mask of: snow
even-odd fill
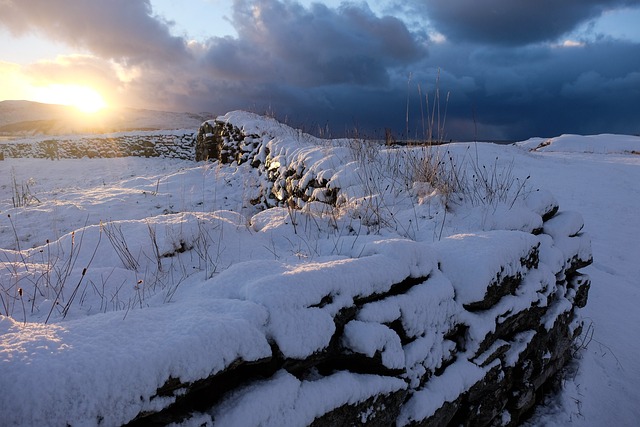
[[[183,160],[130,158],[65,160],[11,159],[0,161],[0,375],[0,411],[6,425],[91,424],[117,425],[129,421],[142,410],[165,408],[175,397],[150,397],[171,377],[187,383],[223,370],[238,360],[255,361],[272,356],[271,341],[290,359],[304,358],[327,347],[335,327],[332,317],[359,298],[388,291],[392,285],[411,277],[422,280],[404,294],[365,304],[357,318],[346,325],[344,346],[368,356],[380,352],[385,367],[409,371],[406,379],[344,373],[300,379],[282,370],[261,382],[236,390],[209,414],[193,415],[194,426],[214,420],[221,425],[279,425],[282,418],[300,426],[345,403],[360,403],[380,392],[388,393],[416,386],[416,378],[443,365],[456,345],[441,338],[459,320],[471,325],[469,334],[483,338],[495,328],[495,320],[516,312],[532,301],[543,303],[569,253],[594,254],[594,264],[584,269],[593,280],[588,303],[581,313],[594,337],[585,337],[585,349],[579,352],[561,393],[537,410],[530,425],[634,425],[640,415],[635,393],[640,387],[639,263],[640,159],[638,138],[617,135],[563,136],[549,140],[534,139],[508,147],[489,144],[453,144],[445,148],[452,157],[468,163],[470,148],[481,162],[509,168],[530,176],[523,194],[487,204],[448,202],[427,184],[379,173],[373,161],[344,162],[355,154],[343,141],[320,142],[275,122],[234,111],[225,119],[243,122],[246,131],[267,140],[274,169],[293,164],[300,172],[300,185],[319,179],[340,190],[339,209],[327,209],[320,193],[300,211],[277,207],[262,211],[247,201],[259,196],[263,179],[250,167],[195,163]],[[492,365],[480,367],[462,357],[410,398],[399,424],[425,416],[473,385]],[[485,312],[469,313],[466,319],[456,318],[456,306],[481,300],[491,279],[523,273],[531,283]],[[386,325],[397,320],[415,341],[404,347]],[[549,327],[569,306],[569,300],[560,298],[544,320]],[[540,252],[541,267],[527,272],[520,262],[535,248]],[[529,232],[542,227],[542,216],[559,204],[561,213],[543,225],[545,234],[536,237]],[[16,185],[30,183],[23,206],[15,206]],[[377,159],[404,164],[391,150],[383,150]],[[513,339],[523,347],[532,336],[526,331]],[[271,137],[274,127],[287,134],[281,139]],[[513,344],[508,357],[517,358],[519,346]]]
[[[515,231],[492,231],[472,234],[457,234],[446,238],[434,245],[441,257],[441,270],[451,281],[456,291],[458,301],[464,304],[482,301],[486,293],[489,284],[495,283],[504,278],[521,276],[525,269],[520,260],[526,258],[538,247],[538,240],[536,236]],[[501,245],[493,245],[496,240]]]
[[[344,337],[344,344],[346,348],[355,352],[364,354],[372,358],[378,350],[380,351],[383,365],[388,368],[393,369],[400,369],[405,367],[405,355],[398,335],[385,325],[379,323],[365,322],[355,320],[350,322],[345,326]]]
[[[272,426],[282,426],[285,419],[287,426],[306,426],[312,423],[315,418],[335,409],[344,403],[355,404],[362,402],[373,396],[372,391],[386,394],[405,389],[407,384],[401,379],[371,375],[361,375],[344,372],[340,372],[311,381],[301,381],[285,371],[280,371],[272,378],[256,385],[252,385],[233,394],[212,414],[218,425],[243,427],[249,425]]]
[[[640,153],[640,136],[607,134],[595,135],[578,135],[566,134],[555,138],[546,139],[538,138],[533,138],[529,140],[517,143],[517,145],[530,150],[545,152],[609,154],[636,154]]]
[[[582,216],[575,212],[560,212],[545,223],[543,229],[544,233],[549,235],[556,239],[565,236],[574,237],[584,228],[584,222]]]
[[[44,325],[40,323],[19,323],[7,317],[0,319],[1,343],[0,358],[3,362],[2,388],[11,392],[3,393],[1,404],[4,424],[9,425],[46,425],[59,424],[60,420],[69,419],[79,423],[88,423],[87,414],[96,414],[107,425],[123,424],[134,417],[142,404],[143,409],[159,409],[172,402],[149,398],[171,376],[184,382],[193,381],[221,370],[237,359],[251,361],[270,356],[272,350],[258,328],[266,319],[266,314],[257,307],[244,302],[222,301],[207,301],[199,304],[192,300],[188,305],[178,304],[129,312],[125,320],[122,313],[112,312],[54,325]],[[15,365],[20,365],[23,369],[9,369]],[[24,402],[31,402],[31,408],[26,408]],[[262,312],[262,319],[255,314]]]
[[[425,388],[416,392],[404,406],[398,420],[398,425],[406,425],[413,421],[419,421],[433,414],[446,402],[451,402],[464,392],[484,377],[487,368],[481,368],[467,360],[460,359],[448,368],[443,375],[431,379]],[[489,369],[493,366],[489,365]]]

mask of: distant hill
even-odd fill
[[[79,134],[116,132],[120,131],[198,128],[202,122],[214,116],[208,113],[181,113],[128,108],[116,109],[109,109],[93,114],[83,114],[73,107],[62,105],[46,104],[28,101],[10,101],[0,101],[0,136],[9,137],[14,136]]]

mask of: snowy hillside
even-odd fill
[[[37,135],[54,135],[100,133],[140,130],[173,129],[197,128],[204,119],[201,114],[168,112],[127,108],[117,109],[107,109],[95,114],[83,114],[73,107],[61,105],[45,104],[27,101],[0,101],[0,136],[11,137],[19,137]]]
[[[548,140],[531,140],[512,146],[475,143],[403,150],[382,150],[351,141],[322,141],[272,122],[245,117],[244,125],[259,136],[275,127],[279,136],[251,155],[268,167],[266,175],[248,163],[227,165],[173,159],[111,158],[49,160],[10,158],[0,161],[0,345],[0,389],[0,411],[6,421],[16,425],[123,424],[145,411],[155,412],[171,404],[176,395],[153,395],[167,380],[196,381],[240,361],[259,362],[272,356],[274,345],[291,360],[310,356],[329,344],[335,327],[330,318],[363,295],[377,295],[409,277],[424,279],[430,286],[414,288],[416,299],[421,291],[431,306],[412,306],[410,299],[387,305],[370,303],[345,328],[345,345],[357,353],[380,355],[382,366],[392,372],[410,366],[403,381],[391,376],[337,374],[300,379],[282,369],[261,384],[226,397],[218,407],[184,422],[192,426],[215,421],[220,425],[304,425],[343,402],[363,402],[375,393],[392,394],[413,387],[418,390],[421,370],[442,368],[456,343],[435,346],[420,329],[427,323],[443,335],[459,322],[471,325],[469,335],[490,334],[492,326],[482,315],[461,319],[461,306],[471,307],[483,298],[486,283],[505,265],[504,274],[537,282],[495,310],[517,311],[523,298],[543,305],[569,252],[590,257],[586,239],[564,239],[566,229],[576,237],[584,226],[591,237],[594,263],[584,270],[592,279],[589,302],[581,312],[585,328],[561,391],[535,412],[532,425],[633,425],[640,416],[635,393],[640,386],[640,315],[635,306],[640,301],[639,268],[640,155],[640,138],[606,135],[594,137],[565,136]],[[484,371],[462,356],[452,363],[453,372],[466,374],[456,382],[444,377],[416,393],[399,418],[401,424],[429,411],[434,398],[446,403]],[[396,318],[418,337],[411,349],[383,325]],[[284,162],[305,172],[294,180],[266,180]],[[534,247],[540,247],[540,269],[522,264]],[[443,183],[416,178],[432,172],[430,168],[441,168]],[[562,215],[543,224],[542,216],[558,204]],[[412,366],[408,359],[422,351],[432,360]],[[426,156],[437,161],[413,163]]]

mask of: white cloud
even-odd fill
[[[580,47],[584,47],[586,43],[582,42],[573,40],[564,40],[559,46],[567,48]]]

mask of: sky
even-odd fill
[[[208,112],[213,116],[237,109],[271,114],[290,124],[324,136],[358,135],[371,137],[383,136],[386,128],[397,138],[421,138],[428,134],[454,140],[521,139],[536,136],[550,137],[566,133],[588,134],[607,133],[640,134],[640,0],[483,0],[409,0],[374,0],[366,2],[262,0],[5,0],[0,2],[0,100],[15,99],[74,104],[93,111],[104,105],[175,111]]]

